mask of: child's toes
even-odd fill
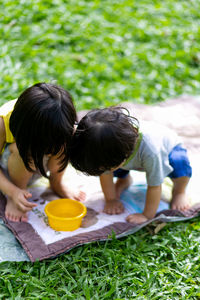
[[[7,212],[6,217],[9,221],[15,221],[14,218],[14,216],[12,214],[8,213]]]
[[[173,210],[174,210],[178,209],[176,205],[172,203],[171,208]]]
[[[183,210],[184,211],[189,209],[189,204],[185,204],[183,207],[182,206],[180,210]]]
[[[14,215],[10,213],[9,212],[6,216],[6,218],[10,221],[17,222],[18,221],[15,215]]]
[[[28,217],[25,215],[24,214],[21,218],[21,222],[27,222],[28,221]]]

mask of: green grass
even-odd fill
[[[0,299],[97,299],[148,299],[156,300],[159,299],[165,300],[173,299],[200,299],[200,253],[199,249],[200,235],[200,226],[197,218],[192,221],[179,223],[168,224],[156,235],[151,236],[145,228],[135,234],[119,240],[113,239],[112,241],[90,244],[79,247],[72,250],[68,253],[52,260],[47,260],[42,262],[30,263],[26,262],[16,263],[6,262],[0,264]]]
[[[198,94],[200,90],[200,0],[182,0],[178,1],[170,0],[142,0],[138,1],[128,0],[36,0],[24,1],[2,0],[0,4],[0,37],[1,60],[0,67],[0,95],[1,103],[16,97],[27,87],[38,81],[54,81],[71,91],[78,109],[106,106],[124,101],[133,101],[145,103],[151,103],[184,94]]]
[[[152,103],[185,94],[200,94],[200,0],[194,0],[153,0],[67,0],[36,0],[25,1],[1,0],[0,5],[0,104],[17,97],[25,88],[39,81],[56,82],[71,91],[78,109],[106,106],[124,101]],[[199,219],[188,222],[169,224],[156,235],[152,236],[144,229],[135,234],[119,240],[114,239],[106,243],[95,243],[79,247],[55,259],[34,263],[24,262],[20,263],[6,262],[0,264],[0,299],[44,299],[162,299],[200,299],[200,230]]]

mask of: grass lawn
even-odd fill
[[[200,227],[198,219],[194,219],[193,221],[177,223],[169,223],[156,235],[151,236],[146,228],[133,235],[117,240],[115,238],[111,241],[104,243],[95,243],[86,245],[73,249],[67,254],[52,260],[47,260],[42,262],[30,263],[25,262],[17,263],[6,262],[0,264],[0,291],[1,299],[97,299],[95,300],[103,299],[164,299],[200,299]]]
[[[200,90],[200,0],[139,0],[35,0],[25,1],[1,0],[0,5],[0,75],[0,104],[17,97],[25,88],[39,81],[56,82],[70,91],[74,98],[77,109],[87,109],[115,104],[124,101],[152,103],[183,94],[199,94]],[[18,263],[8,262],[0,263],[0,299],[98,299],[200,299],[200,226],[198,218],[187,222],[168,224],[156,235],[151,236],[147,229],[143,229],[135,234],[118,240],[114,239],[106,243],[95,243],[79,247],[55,259],[32,264],[27,262]]]

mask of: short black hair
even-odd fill
[[[109,170],[120,165],[123,161],[129,157],[134,149],[135,144],[138,136],[138,128],[139,124],[136,118],[132,117],[126,109],[121,107],[111,107],[107,108],[90,110],[80,121],[72,139],[69,152],[70,160],[73,167],[78,170],[83,172],[88,175],[95,175],[93,176],[101,175],[104,171]]]
[[[76,112],[71,95],[66,90],[59,86],[48,83],[38,83],[26,89],[18,98],[11,115],[9,123],[10,129],[15,139],[19,153],[26,167],[30,171],[34,171],[31,167],[30,163],[32,159],[36,168],[40,171],[43,176],[47,177],[43,164],[43,157],[47,154],[55,155],[59,153],[60,161],[59,160],[60,167],[59,171],[62,171],[67,165],[69,159],[67,147],[71,140],[74,130],[74,125],[77,119]]]

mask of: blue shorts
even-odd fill
[[[190,177],[192,176],[192,168],[191,168],[189,159],[187,154],[187,150],[180,145],[176,145],[172,150],[169,155],[169,164],[173,167],[173,171],[166,177],[174,178],[178,178],[183,176]],[[118,170],[114,171],[114,177],[123,178],[124,178],[129,174],[129,170],[120,169],[116,169]]]
[[[183,176],[190,177],[192,176],[192,168],[191,168],[189,159],[187,154],[187,150],[180,145],[176,145],[172,150],[169,155],[169,162],[172,167],[173,167],[173,171],[168,175],[168,177],[173,178],[178,178]]]
[[[126,178],[129,173],[129,170],[125,170],[120,168],[118,169],[113,172],[113,176],[119,178]]]

